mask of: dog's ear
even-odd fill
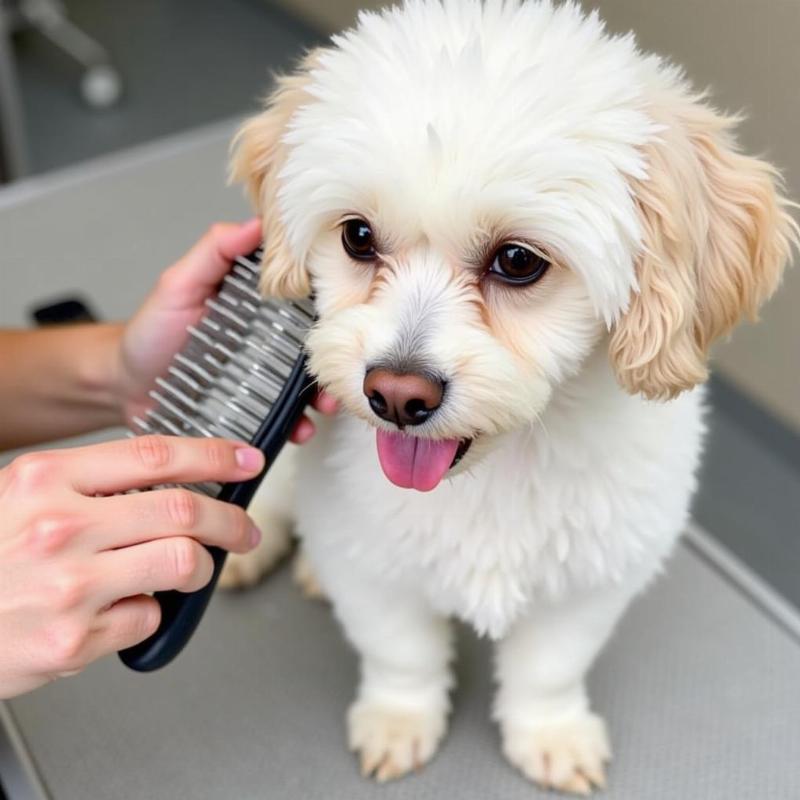
[[[714,339],[729,332],[742,315],[755,320],[759,307],[776,289],[793,244],[798,242],[798,227],[786,211],[788,204],[780,195],[781,180],[775,169],[766,162],[739,153],[732,132],[739,119],[720,115],[703,103],[702,98],[678,95],[654,109],[654,117],[663,127],[656,141],[647,146],[648,177],[632,186],[643,232],[643,245],[637,265],[638,290],[633,292],[628,307],[611,332],[610,355],[619,383],[631,393],[640,393],[651,399],[668,399],[706,379],[708,351]]]
[[[309,278],[304,264],[300,263],[291,251],[277,201],[279,182],[278,176],[286,161],[288,153],[282,138],[292,117],[299,107],[309,99],[305,89],[310,81],[310,71],[315,66],[320,54],[319,49],[307,54],[294,73],[276,78],[276,87],[267,99],[264,111],[244,122],[233,140],[229,177],[231,181],[244,183],[256,212],[263,220],[264,243],[265,247],[261,280],[261,290],[265,295],[296,298],[307,297],[310,292]]]

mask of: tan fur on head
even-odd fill
[[[266,295],[282,297],[306,297],[310,292],[308,276],[303,265],[298,263],[288,245],[277,202],[278,183],[277,177],[286,160],[287,154],[282,138],[294,113],[308,98],[305,89],[309,81],[309,71],[314,67],[320,51],[312,51],[303,59],[297,72],[276,78],[276,87],[267,99],[265,111],[244,122],[233,140],[230,173],[230,181],[244,183],[256,212],[262,217],[265,248],[260,290]]]
[[[627,390],[654,399],[668,399],[706,379],[708,350],[714,340],[730,331],[742,315],[755,320],[760,305],[775,291],[798,234],[797,226],[785,210],[788,204],[779,194],[780,177],[771,164],[739,153],[731,131],[739,120],[720,115],[702,103],[702,98],[674,95],[653,114],[665,128],[658,142],[648,145],[649,178],[634,185],[644,237],[642,254],[636,270],[640,289],[632,295],[629,308],[612,331],[610,353],[619,381]]]

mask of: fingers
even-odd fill
[[[65,451],[60,457],[75,489],[86,495],[109,494],[168,483],[190,483],[212,481],[225,483],[246,480],[255,476],[264,468],[264,457],[260,451],[243,443],[219,439],[186,438],[159,436],[143,436]]]
[[[45,672],[50,678],[67,676],[76,674],[94,660],[142,641],[154,633],[160,624],[161,612],[158,602],[150,596],[135,596],[122,599],[88,618],[75,617],[62,619],[47,629],[45,657],[41,659]]]
[[[310,440],[314,435],[316,428],[311,419],[304,415],[297,423],[290,436],[290,441],[298,445],[303,444]]]
[[[262,224],[260,219],[254,218],[242,224],[226,223],[218,223],[212,226],[200,240],[171,268],[170,287],[179,296],[185,305],[191,307],[203,302],[216,287],[230,268],[232,260],[237,256],[250,253],[259,246],[262,236]]]
[[[96,552],[121,548],[178,535],[188,536],[205,544],[220,547],[226,550],[241,553],[249,551],[260,541],[261,534],[247,514],[237,506],[210,498],[188,489],[177,488],[86,500],[86,504],[92,511],[91,520],[86,531],[86,542]]]
[[[97,555],[98,565],[106,579],[97,597],[98,607],[102,608],[125,597],[170,590],[185,592],[197,591],[208,583],[213,574],[213,560],[206,548],[193,539],[186,537],[171,537]]]
[[[312,438],[315,432],[316,427],[311,419],[307,416],[303,416],[298,422],[291,434],[290,441],[296,444],[304,444]],[[312,402],[312,407],[317,411],[327,416],[332,416],[338,412],[338,401],[331,395],[323,391],[319,391]]]
[[[104,611],[100,613],[96,621],[94,633],[87,644],[86,661],[88,662],[139,643],[157,631],[161,616],[159,604],[154,598],[144,595],[140,595],[120,600]]]
[[[313,408],[324,415],[329,416],[336,414],[338,411],[338,402],[334,397],[323,390],[318,393],[312,403]]]

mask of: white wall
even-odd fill
[[[729,110],[743,110],[749,115],[741,130],[741,141],[750,151],[765,155],[783,170],[790,197],[800,199],[800,0],[591,0],[586,4],[598,7],[612,29],[619,31],[635,30],[642,47],[670,56],[683,65],[698,87],[709,86],[718,105]],[[800,431],[800,268],[788,272],[784,285],[763,312],[760,324],[740,326],[730,341],[716,348],[716,368],[740,386],[744,391]]]

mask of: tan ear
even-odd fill
[[[781,180],[776,170],[766,162],[739,153],[731,131],[739,120],[718,114],[696,97],[681,95],[662,105],[654,116],[664,127],[657,141],[647,146],[648,178],[633,185],[644,236],[642,251],[637,265],[638,291],[632,294],[629,307],[612,330],[609,354],[621,386],[651,399],[668,399],[707,379],[708,350],[715,339],[729,332],[743,315],[755,320],[760,306],[777,288],[784,268],[798,239],[798,227],[786,211],[788,204],[780,195]]]
[[[295,74],[277,77],[275,88],[267,99],[264,111],[246,121],[241,127],[233,140],[229,176],[231,181],[244,183],[256,212],[262,217],[265,247],[261,283],[262,293],[272,296],[300,298],[310,295],[309,279],[304,264],[298,263],[288,244],[285,228],[278,208],[277,197],[279,186],[278,176],[287,159],[288,151],[282,138],[293,115],[309,97],[305,90],[310,80],[309,72],[316,64],[321,51],[317,50],[306,55]]]

